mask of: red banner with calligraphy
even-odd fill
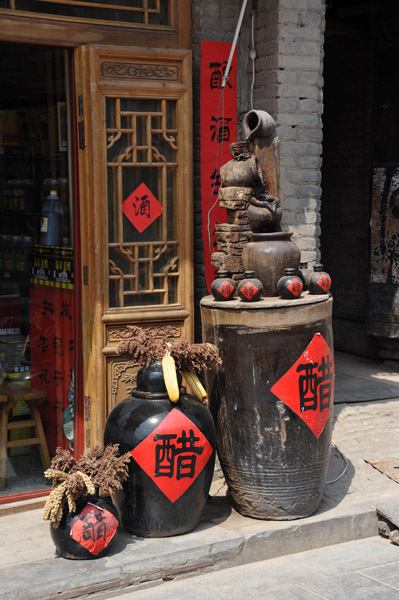
[[[215,275],[215,268],[211,266],[211,254],[217,251],[215,232],[215,224],[227,222],[227,213],[225,209],[220,207],[218,201],[218,190],[220,186],[220,166],[231,160],[229,145],[237,140],[237,87],[236,83],[237,59],[235,54],[232,62],[228,80],[222,92],[222,82],[231,49],[231,43],[208,41],[201,41],[200,94],[201,173],[201,196],[202,230],[205,275],[208,292]]]
[[[32,387],[46,390],[47,398],[40,408],[43,425],[45,431],[49,452],[54,453],[57,447],[68,448],[68,441],[64,433],[62,416],[68,404],[68,393],[70,389],[75,363],[74,314],[74,294],[65,290],[38,287],[30,290],[30,329],[31,383]]]

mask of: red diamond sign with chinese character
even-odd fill
[[[317,283],[325,292],[328,291],[331,285],[331,279],[327,274],[323,274],[318,280]]]
[[[123,213],[140,233],[141,233],[161,215],[162,211],[162,206],[144,183],[142,183],[123,202]]]
[[[311,430],[318,439],[324,429],[329,417],[333,400],[334,380],[334,359],[328,344],[320,333],[316,333],[308,346],[291,368],[272,386],[271,391],[300,417]]]
[[[131,453],[134,459],[173,504],[192,484],[206,465],[213,452],[211,445],[196,425],[179,410],[174,408],[163,420]]]
[[[294,296],[296,297],[300,295],[302,291],[303,287],[302,283],[299,281],[295,279],[291,281],[287,287],[293,295]]]
[[[243,285],[240,289],[241,293],[249,300],[259,291],[258,287],[257,287],[251,282],[249,281]]]
[[[234,286],[228,281],[224,280],[221,285],[221,286],[217,288],[217,290],[220,294],[226,298],[227,298],[231,295],[234,290]]]
[[[107,547],[116,533],[119,523],[115,516],[105,508],[101,508],[93,504],[88,503],[79,515],[78,519],[72,525],[70,534],[72,538],[94,555],[99,554],[103,549]]]

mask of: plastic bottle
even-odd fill
[[[13,236],[13,270],[19,272],[24,272],[24,236]]]
[[[5,270],[5,255],[7,240],[7,236],[6,234],[2,234],[0,237],[1,253],[1,259],[0,268],[3,270]]]
[[[4,210],[8,211],[12,211],[13,205],[13,185],[12,180],[8,179],[6,183],[4,188],[3,195],[3,204]]]
[[[68,178],[62,178],[58,180],[60,193],[60,197],[63,203],[64,215],[64,219],[63,234],[65,237],[69,237],[69,205],[68,182]]]
[[[24,188],[23,181],[20,179],[16,180],[15,179],[14,188],[14,201],[13,206],[14,210],[18,211],[19,212],[23,212],[24,208]]]
[[[42,207],[41,214],[40,239],[40,244],[48,246],[61,246],[63,234],[63,205],[61,200],[58,195],[57,191],[55,189],[50,191],[50,193]]]
[[[57,181],[54,179],[49,178],[45,178],[42,183],[41,185],[40,192],[40,208],[42,208],[51,190],[57,190]]]
[[[32,240],[32,236],[28,235],[23,237],[24,245],[24,270],[25,274],[31,274],[31,252]]]

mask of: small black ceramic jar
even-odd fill
[[[303,289],[303,284],[301,279],[297,276],[294,268],[286,268],[284,271],[285,275],[278,280],[277,285],[277,291],[281,298],[286,299],[292,299],[299,298]]]
[[[306,282],[308,277],[312,272],[308,267],[308,263],[306,262],[300,262],[299,269],[297,274],[298,276],[301,280],[303,284],[303,291],[307,290],[307,286]]]
[[[67,502],[63,507],[62,518],[58,528],[50,527],[51,536],[59,555],[65,558],[76,560],[100,558],[109,552],[116,538],[119,526],[119,516],[117,510],[110,499],[98,497],[98,486],[95,495],[82,497],[76,501],[76,512],[69,512]]]
[[[238,295],[242,301],[247,302],[253,302],[257,301],[261,298],[263,290],[263,286],[260,280],[255,277],[255,271],[245,271],[243,280],[238,284],[237,291]]]
[[[236,290],[236,284],[232,279],[228,277],[229,274],[227,270],[219,269],[216,274],[216,278],[214,280],[211,285],[211,292],[215,300],[220,301],[225,301],[229,300],[233,298]]]
[[[310,294],[317,295],[327,294],[329,292],[331,285],[331,278],[329,274],[323,271],[323,264],[315,264],[314,267],[313,273],[310,274],[307,279],[307,287]]]

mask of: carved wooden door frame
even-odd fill
[[[102,440],[104,424],[109,411],[133,385],[137,366],[119,357],[116,352],[117,343],[127,335],[126,325],[133,324],[159,329],[166,325],[173,326],[176,337],[193,338],[192,162],[192,105],[191,82],[191,52],[184,50],[156,49],[90,45],[75,49],[80,212],[81,226],[81,263],[83,267],[82,303],[83,385],[85,400],[84,430],[86,448]],[[177,137],[176,188],[176,242],[179,252],[177,272],[178,288],[172,304],[163,304],[110,307],[108,255],[110,248],[107,219],[108,209],[107,170],[107,146],[106,103],[114,98],[119,99],[164,100],[173,102],[176,107]]]

